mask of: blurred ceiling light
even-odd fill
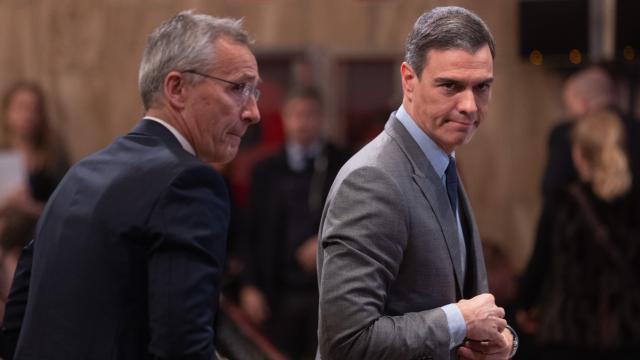
[[[577,49],[572,49],[569,53],[569,60],[572,64],[577,65],[581,64],[582,62],[582,56],[581,52]]]
[[[543,57],[542,53],[538,50],[534,50],[530,53],[529,58],[530,62],[535,65],[542,65],[543,61]]]
[[[624,47],[623,52],[623,56],[625,60],[631,61],[635,59],[635,51],[633,47],[628,45]]]

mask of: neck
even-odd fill
[[[172,110],[152,108],[145,113],[145,117],[146,116],[154,117],[162,120],[176,129],[190,144],[194,144],[193,139],[187,129],[184,119],[180,114]]]

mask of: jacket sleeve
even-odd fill
[[[204,359],[210,360],[214,355],[214,323],[224,262],[229,214],[228,194],[222,178],[206,165],[197,168],[184,171],[175,178],[158,202],[149,220],[153,242],[148,254],[148,291],[150,339],[149,352],[157,358]]]
[[[319,335],[319,349],[323,359],[388,359],[449,358],[449,336],[445,313],[439,308],[410,313],[389,315],[384,312],[388,293],[399,272],[409,235],[409,220],[405,199],[398,186],[389,175],[375,168],[361,168],[352,172],[332,191],[324,211],[321,233],[319,275],[320,304]]]

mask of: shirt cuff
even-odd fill
[[[463,343],[466,335],[466,326],[464,318],[457,305],[453,304],[449,304],[441,307],[441,308],[445,313],[447,320],[450,339],[449,349],[452,350],[457,346]]]

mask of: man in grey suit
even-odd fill
[[[406,43],[406,58],[400,69],[404,96],[401,107],[390,116],[383,132],[353,157],[340,171],[329,194],[322,216],[318,257],[319,291],[319,358],[329,359],[507,359],[517,350],[517,338],[504,319],[504,310],[496,305],[488,290],[486,272],[477,228],[466,194],[457,176],[455,165],[455,149],[468,141],[484,118],[490,100],[493,77],[494,40],[484,22],[473,13],[458,7],[445,7],[426,12],[417,21]]]

